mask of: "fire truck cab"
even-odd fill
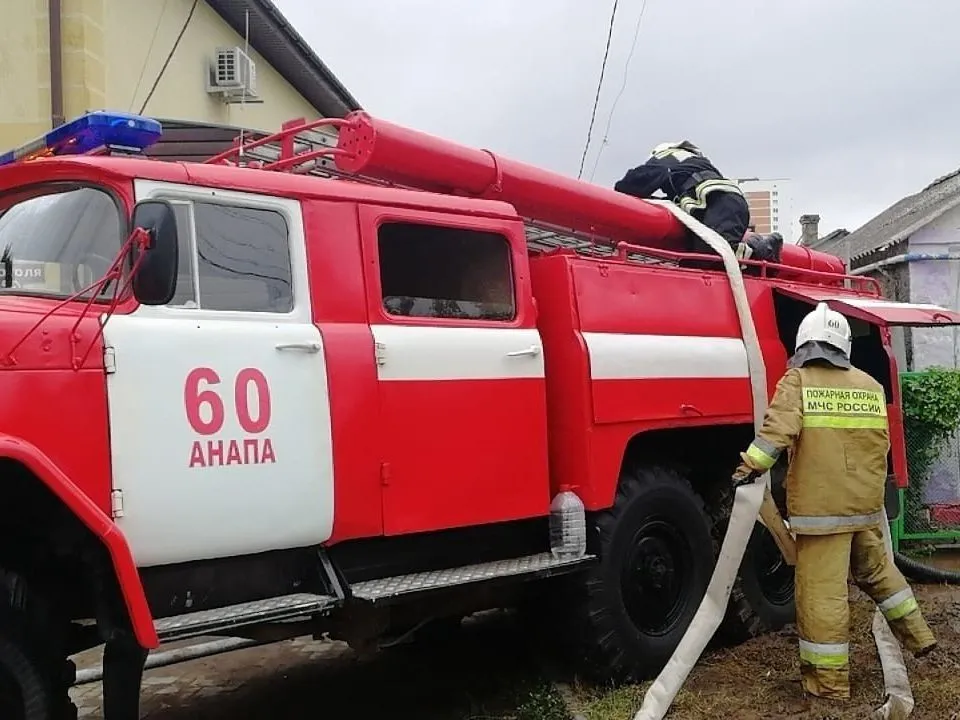
[[[754,430],[750,352],[762,357],[764,391],[770,394],[784,369],[800,319],[819,300],[849,315],[855,330],[853,360],[887,388],[892,431],[891,488],[906,482],[892,324],[960,324],[960,315],[940,307],[886,302],[873,281],[845,275],[835,259],[806,252],[807,266],[762,266],[744,281],[757,341],[745,341],[728,277],[716,260],[655,246],[679,226],[664,208],[494,158],[500,200],[467,170],[459,188],[398,165],[358,177],[394,183],[346,182],[342,174],[378,155],[361,144],[399,138],[441,151],[446,145],[407,130],[400,137],[365,116],[342,121],[337,161],[343,171],[328,178],[283,171],[299,164],[292,151],[257,166],[169,162],[88,152],[145,148],[162,130],[149,119],[95,112],[0,160],[0,382],[5,400],[0,411],[0,715],[27,720],[70,718],[71,654],[103,643],[107,720],[133,717],[144,653],[164,642],[214,634],[274,641],[301,635],[342,639],[361,649],[490,607],[515,607],[562,639],[578,639],[577,653],[599,677],[623,680],[648,675],[666,662],[693,616],[710,578],[730,505],[729,477]],[[740,640],[792,621],[792,572],[758,523],[722,631]],[[583,505],[587,550],[571,555],[551,546],[551,504],[560,492],[573,492]],[[533,222],[528,206],[570,227],[604,228],[607,246]],[[532,201],[529,186],[553,182],[559,199]],[[607,214],[568,207],[571,192],[611,210]]]

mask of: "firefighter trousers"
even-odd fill
[[[889,558],[880,528],[849,533],[797,536],[796,600],[802,686],[805,691],[820,697],[842,699],[849,698],[849,611],[848,576],[852,574],[853,580],[880,608],[901,645],[914,654],[921,654],[933,648],[936,641],[920,610],[912,591],[902,574]]]
[[[749,207],[745,198],[739,193],[715,191],[708,196],[706,206],[699,218],[702,223],[714,230],[726,240],[735,248],[742,240],[748,228],[750,216]]]

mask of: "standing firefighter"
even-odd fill
[[[873,378],[850,365],[851,330],[845,317],[821,302],[799,325],[795,353],[779,383],[758,434],[745,453],[733,480],[738,485],[771,468],[784,450],[788,450],[790,461],[786,486],[790,525],[797,538],[796,599],[803,690],[827,698],[849,698],[848,631],[849,614],[847,580],[849,570],[859,587],[877,603],[900,642],[916,656],[927,654],[937,644],[904,577],[890,560],[882,533],[884,495],[889,437],[884,390]]]
[[[685,211],[726,239],[741,259],[778,261],[783,238],[777,233],[765,236],[754,233],[747,234],[750,214],[748,205],[738,184],[723,177],[717,169],[695,144],[686,141],[657,144],[646,163],[628,171],[614,186],[615,191],[641,198],[650,198],[659,190]]]

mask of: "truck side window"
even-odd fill
[[[194,308],[198,307],[194,271],[193,226],[191,203],[171,200],[177,221],[179,237],[178,278],[175,294],[168,306],[177,307]]]
[[[197,283],[200,298],[196,299],[192,285],[194,252],[188,233],[181,232],[183,242],[177,295],[171,305],[196,306],[203,310],[283,313],[293,310],[292,270],[288,230],[285,219],[278,211],[194,201],[192,207]],[[178,221],[183,222],[183,210],[178,206]]]
[[[475,320],[512,321],[516,312],[510,257],[510,245],[505,236],[496,233],[421,224],[396,222],[382,224],[378,233],[380,276],[383,306],[387,313],[394,316]]]

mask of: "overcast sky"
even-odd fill
[[[796,213],[819,213],[821,235],[841,226],[854,230],[886,207],[960,165],[960,53],[957,49],[960,2],[941,0],[648,0],[623,92],[610,123],[611,106],[622,86],[642,0],[621,0],[585,175],[591,175],[608,121],[611,125],[593,180],[610,186],[628,167],[641,163],[656,142],[688,138],[698,144],[728,177],[791,178]],[[366,110],[390,120],[576,176],[586,138],[611,10],[610,0],[274,0]]]

